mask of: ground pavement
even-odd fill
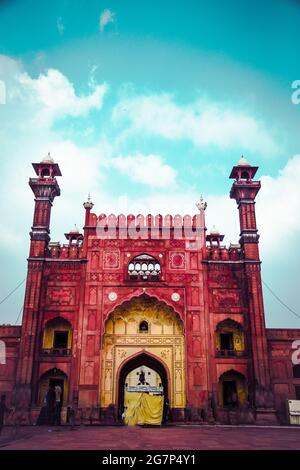
[[[201,426],[188,425],[157,428],[81,426],[73,430],[66,426],[60,428],[36,427],[21,427],[16,437],[14,428],[5,427],[0,440],[0,450],[21,450],[25,449],[36,450],[54,450],[58,449],[71,450],[97,450],[101,449],[108,450],[142,449],[151,450],[202,449],[206,450],[227,449],[241,449],[245,450],[266,449],[300,450],[300,428],[282,427],[267,427]]]

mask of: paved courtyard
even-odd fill
[[[5,428],[0,440],[0,450],[22,450],[26,449],[35,450],[53,450],[62,449],[95,450],[102,449],[106,450],[129,449],[159,450],[194,449],[212,450],[221,449],[241,449],[245,450],[264,449],[271,449],[300,450],[300,428],[291,428],[279,427],[275,428],[207,426],[176,426],[163,428],[93,427],[82,427],[71,430],[67,427],[49,429],[45,427],[24,427],[19,430],[17,437],[13,428]]]

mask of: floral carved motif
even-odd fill
[[[172,252],[174,253],[170,253],[170,268],[173,269],[184,269],[185,267],[185,257],[184,253],[178,252]]]
[[[111,268],[116,269],[120,267],[120,252],[118,251],[104,251],[103,264],[103,268]]]

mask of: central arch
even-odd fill
[[[124,386],[126,374],[143,365],[155,371],[148,378],[156,378],[158,383],[164,383],[164,398],[169,400],[170,411],[173,416],[182,416],[186,403],[185,335],[183,321],[175,310],[163,301],[143,293],[139,296],[125,301],[111,312],[107,318],[105,324],[101,350],[101,380],[99,388],[101,411],[104,417],[110,410],[114,410],[115,416],[119,416],[124,399]],[[137,372],[136,370],[131,376],[130,381],[136,382],[133,378]],[[161,381],[157,380],[161,376]]]
[[[157,373],[160,377],[163,390],[164,399],[164,403],[163,422],[166,416],[167,408],[169,401],[169,389],[168,384],[169,382],[168,371],[164,364],[156,357],[144,351],[132,356],[126,361],[122,363],[120,367],[117,375],[118,391],[117,406],[118,412],[118,419],[121,420],[121,416],[123,412],[124,408],[124,397],[125,385],[126,377],[134,370],[142,366],[147,367],[151,369]]]

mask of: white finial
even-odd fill
[[[214,224],[210,232],[211,235],[219,235],[219,231]]]
[[[42,163],[47,163],[54,164],[54,160],[52,156],[51,157],[50,152],[48,152],[47,156],[43,158],[45,159],[42,160]]]
[[[237,164],[237,166],[250,166],[250,165],[244,156],[242,155]]]
[[[207,208],[207,202],[205,202],[202,195],[200,196],[200,200],[197,204],[196,202],[196,207],[197,207],[199,211],[204,210]]]
[[[79,233],[79,230],[76,224],[74,224],[74,227],[71,231],[70,229],[70,233]]]

